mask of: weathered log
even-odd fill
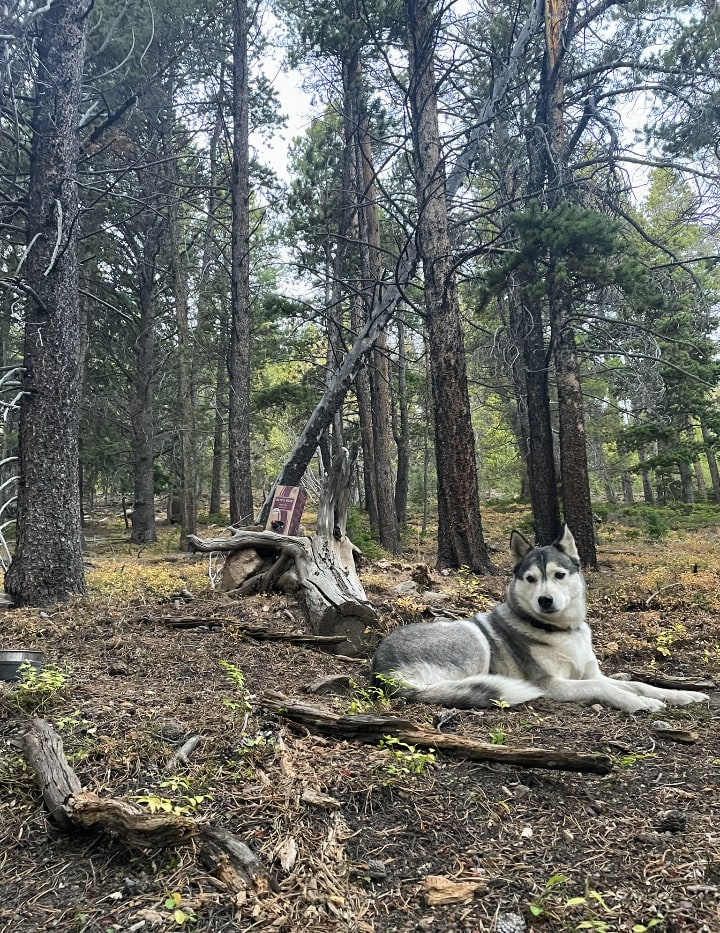
[[[63,744],[59,736],[45,720],[35,718],[24,738],[24,743],[27,760],[37,775],[43,800],[52,820],[62,829],[66,831],[70,829],[74,822],[65,809],[66,801],[82,789],[81,783],[74,771],[70,768],[64,755]]]
[[[588,753],[545,748],[512,747],[489,744],[470,738],[439,733],[411,721],[392,716],[370,715],[339,715],[319,707],[295,701],[280,693],[268,692],[260,696],[260,703],[269,710],[283,718],[323,734],[374,744],[388,735],[410,745],[431,748],[449,755],[479,761],[489,761],[522,767],[577,771],[589,773],[606,774],[612,770],[612,758],[600,753]]]
[[[277,889],[277,884],[259,860],[241,840],[224,830],[212,827],[182,814],[164,812],[150,813],[134,801],[126,798],[101,798],[90,791],[82,791],[79,779],[66,760],[61,739],[48,722],[33,718],[24,737],[26,757],[38,778],[44,801],[53,822],[65,831],[75,828],[84,830],[99,829],[116,836],[127,846],[141,848],[183,846],[196,839],[200,842],[200,855],[207,864],[216,867],[221,881],[234,893],[250,889],[257,894]]]

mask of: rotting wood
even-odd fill
[[[366,653],[365,636],[366,630],[375,626],[376,612],[368,600],[356,571],[354,558],[357,550],[344,532],[349,493],[357,452],[344,450],[333,461],[332,468],[325,480],[316,525],[316,534],[312,537],[282,535],[256,528],[234,529],[230,536],[208,539],[189,534],[188,543],[193,550],[206,553],[219,552],[235,552],[252,549],[262,558],[262,565],[256,574],[250,576],[228,595],[241,596],[260,591],[280,590],[296,596],[304,610],[314,634],[326,637],[343,636],[344,640],[336,643],[337,652],[352,656]]]
[[[567,751],[549,748],[513,747],[494,745],[470,738],[439,733],[411,721],[396,717],[366,714],[356,715],[339,715],[319,707],[296,701],[278,692],[268,692],[259,696],[259,703],[276,715],[314,731],[340,738],[374,744],[388,735],[410,745],[434,749],[448,755],[479,761],[488,761],[531,768],[578,771],[587,773],[606,774],[612,770],[612,758],[601,753]]]
[[[247,845],[227,831],[210,826],[182,814],[170,813],[150,813],[129,798],[102,798],[90,791],[82,791],[79,779],[65,759],[62,740],[49,723],[41,719],[32,719],[24,736],[25,754],[38,779],[45,804],[54,823],[67,832],[72,829],[99,829],[116,836],[126,845],[143,849],[185,845],[196,839],[199,846],[201,860],[217,869],[217,876],[232,893],[250,890],[258,895],[277,888],[277,883]]]

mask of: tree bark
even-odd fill
[[[397,449],[397,470],[395,490],[395,508],[398,525],[401,527],[407,523],[407,509],[410,467],[409,424],[407,389],[407,359],[405,339],[405,326],[402,313],[397,317],[397,329],[398,349],[397,368],[396,413],[394,417],[394,437]]]
[[[78,123],[89,9],[86,0],[59,0],[38,17],[37,67],[27,210],[27,241],[26,282],[34,297],[27,302],[24,332],[24,371],[19,428],[19,476],[16,550],[4,584],[18,605],[47,606],[85,592],[81,539],[78,444],[82,371],[82,346],[78,289],[79,277],[77,248],[78,218],[77,164],[78,160]]]
[[[165,170],[168,177],[169,200],[168,209],[168,242],[170,271],[172,280],[177,332],[177,351],[175,355],[178,389],[177,410],[181,476],[179,493],[180,503],[180,550],[188,550],[186,535],[197,533],[197,477],[196,396],[193,374],[193,342],[189,317],[189,300],[186,263],[188,257],[181,251],[178,209],[180,196],[180,180],[177,159],[173,141],[173,109],[170,105],[164,119],[163,146],[166,157]],[[172,86],[167,95],[172,105]]]
[[[253,515],[252,476],[250,440],[250,303],[249,134],[249,87],[247,42],[248,32],[248,13],[246,0],[233,0],[233,154],[232,167],[231,302],[230,341],[228,357],[229,389],[229,451],[230,519],[232,523],[250,522]]]
[[[705,452],[708,464],[715,502],[720,503],[720,471],[718,467],[713,438],[707,424],[705,419],[701,418],[700,423]]]
[[[565,521],[573,533],[581,560],[586,567],[593,569],[597,568],[597,557],[588,470],[587,451],[583,401],[574,335],[570,320],[569,309],[564,301],[556,300],[552,317],[555,368],[558,397],[562,490]]]
[[[469,403],[464,342],[461,324],[459,299],[449,238],[445,182],[445,168],[440,145],[434,62],[435,42],[434,17],[428,0],[407,0],[409,63],[409,99],[412,124],[414,172],[418,213],[418,246],[424,273],[424,297],[427,320],[435,428],[438,504],[438,566],[452,568],[466,566],[475,572],[487,573],[493,570],[484,540],[480,514],[474,434]]]

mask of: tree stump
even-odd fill
[[[188,541],[194,551],[237,553],[253,549],[262,560],[258,565],[256,558],[248,566],[256,565],[240,585],[229,592],[240,597],[255,592],[276,590],[294,595],[302,606],[313,633],[319,636],[343,636],[344,640],[328,646],[329,650],[353,656],[366,653],[365,632],[376,623],[376,613],[365,594],[355,566],[355,555],[358,551],[346,535],[346,520],[357,450],[351,453],[345,449],[335,457],[323,487],[314,537],[284,535],[252,528],[235,529],[229,537],[203,539],[189,534]]]

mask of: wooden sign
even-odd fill
[[[266,528],[279,534],[292,536],[297,534],[307,496],[307,491],[303,487],[284,486],[276,488]]]

